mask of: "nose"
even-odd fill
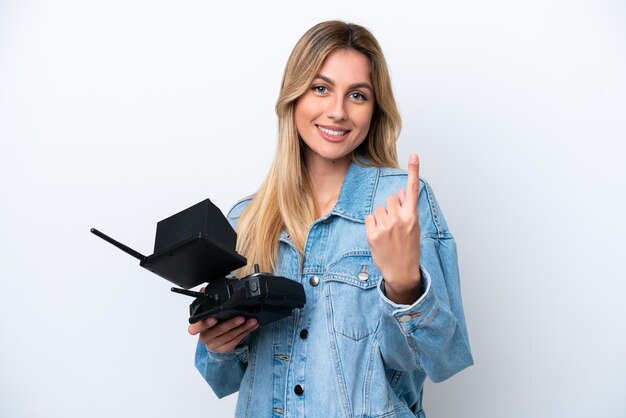
[[[329,105],[328,112],[328,118],[334,120],[343,120],[347,119],[347,112],[344,99],[339,95],[337,95],[334,100],[331,100]]]

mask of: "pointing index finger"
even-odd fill
[[[412,209],[416,211],[417,206],[419,191],[419,159],[417,154],[411,154],[409,158],[408,171],[407,183],[406,192],[406,197],[405,202],[403,206],[406,205]]]

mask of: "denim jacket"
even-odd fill
[[[378,206],[384,206],[388,196],[406,187],[407,172],[397,169],[365,167],[352,163],[346,174],[337,203],[331,212],[313,223],[309,229],[302,260],[286,231],[280,235],[276,274],[298,281],[305,287],[306,305],[291,316],[264,326],[250,334],[247,343],[228,353],[211,352],[200,342],[197,347],[195,365],[219,398],[239,391],[235,417],[265,418],[308,417],[425,417],[422,405],[423,382],[427,376],[434,382],[443,381],[473,363],[469,345],[462,305],[455,243],[428,183],[421,179],[418,206],[421,235],[420,243],[423,295],[412,305],[398,305],[385,296],[383,278],[372,260],[365,233],[364,218]],[[227,217],[235,225],[249,198],[236,203]]]

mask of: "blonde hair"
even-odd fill
[[[285,67],[279,97],[276,104],[276,111],[278,118],[278,141],[274,160],[266,177],[255,196],[242,213],[237,226],[238,239],[237,250],[248,259],[248,265],[237,272],[241,275],[250,274],[254,263],[259,264],[261,271],[275,272],[278,249],[278,238],[282,230],[286,230],[298,251],[303,255],[307,231],[316,218],[316,206],[303,156],[304,146],[297,132],[294,116],[296,102],[307,90],[328,56],[338,50],[345,49],[357,51],[365,55],[369,60],[375,101],[369,132],[363,142],[350,156],[354,162],[359,154],[367,158],[367,165],[383,167],[397,167],[396,141],[401,130],[401,121],[392,91],[388,68],[380,46],[372,34],[362,26],[336,21],[328,21],[317,24],[306,32],[296,44]]]

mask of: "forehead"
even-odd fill
[[[361,83],[371,83],[371,71],[369,59],[362,53],[357,51],[345,49],[341,49],[330,54],[325,60],[317,74],[328,78],[337,83],[344,83],[348,84]]]

